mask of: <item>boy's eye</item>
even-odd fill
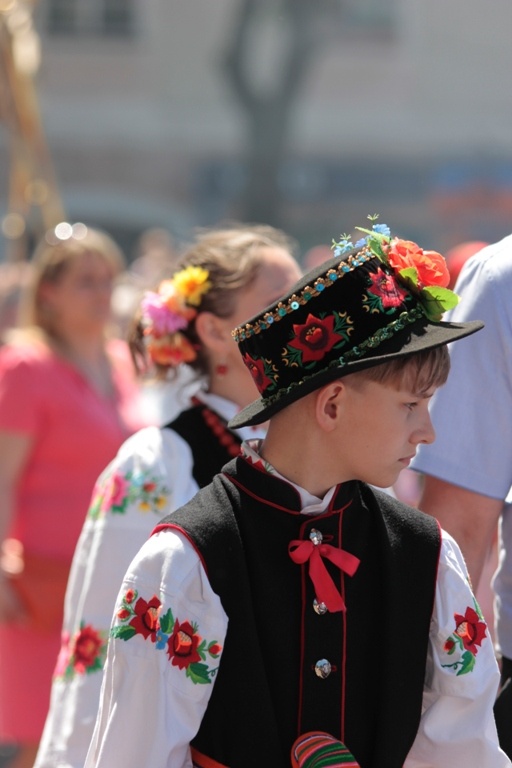
[[[417,401],[412,402],[406,403],[406,407],[410,410],[412,410],[418,405]]]

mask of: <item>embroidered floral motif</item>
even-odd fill
[[[217,667],[209,667],[208,662],[212,659],[217,659],[223,649],[217,641],[207,641],[198,634],[198,625],[187,620],[182,622],[174,617],[170,608],[164,614],[161,601],[154,595],[148,602],[139,596],[137,591],[129,589],[124,595],[121,606],[117,613],[117,617],[121,624],[112,628],[111,633],[112,637],[127,641],[139,634],[155,643],[156,650],[165,650],[172,665],[184,670],[187,677],[195,684],[210,684],[217,671]]]
[[[290,342],[289,346],[299,350],[304,363],[320,360],[343,338],[334,331],[334,316],[319,318],[309,313],[304,324],[293,324],[293,331],[296,337]]]
[[[368,288],[368,292],[377,298],[379,302],[376,302],[379,306],[374,307],[372,311],[381,311],[390,308],[398,307],[407,299],[408,295],[407,291],[401,288],[394,276],[384,272],[381,268],[375,273],[369,275],[372,285]]]
[[[72,637],[67,633],[63,633],[61,649],[58,658],[54,676],[68,679],[78,675],[88,674],[101,671],[104,664],[108,641],[108,633],[95,628],[90,624],[82,622],[78,631]]]
[[[451,668],[455,671],[457,676],[473,671],[476,661],[478,650],[486,636],[487,627],[479,607],[475,600],[475,609],[467,607],[464,615],[454,613],[455,629],[445,642],[443,650],[447,655],[452,656],[458,651],[460,657],[451,664],[442,664],[446,668]]]
[[[333,349],[341,348],[346,344],[353,329],[351,320],[346,313],[335,312],[330,315],[324,315],[317,317],[309,313],[304,324],[293,324],[293,331],[295,336],[283,350],[282,357],[285,365],[292,367],[304,366],[306,368],[314,368],[318,362]]]
[[[153,512],[161,515],[167,503],[169,492],[168,488],[155,475],[142,472],[129,471],[124,474],[114,470],[95,487],[91,504],[88,512],[88,516],[95,519],[110,512],[114,514],[125,514],[129,505],[133,503],[140,512]]]
[[[269,375],[271,372],[271,363],[266,363],[266,361],[262,359],[256,360],[247,354],[243,355],[243,360],[251,375],[257,388],[260,392],[264,391],[267,387],[272,387],[273,382]]]

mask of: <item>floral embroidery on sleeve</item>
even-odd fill
[[[148,602],[138,595],[137,590],[128,589],[123,597],[121,606],[116,615],[121,623],[111,629],[112,637],[128,641],[139,633],[145,640],[149,638],[157,650],[165,650],[172,665],[184,670],[187,677],[195,684],[210,684],[217,671],[217,667],[210,667],[208,661],[219,658],[222,648],[217,641],[207,641],[198,634],[198,626],[195,622],[181,621],[174,617],[170,607],[164,614],[161,601],[154,595]]]
[[[83,675],[101,671],[105,660],[108,640],[108,632],[96,629],[90,624],[82,622],[78,631],[71,637],[68,632],[63,633],[61,648],[53,677],[70,679],[78,674]]]
[[[454,657],[454,662],[441,665],[446,668],[451,668],[458,676],[472,672],[475,666],[478,650],[486,636],[487,627],[480,609],[475,600],[475,608],[467,607],[464,615],[454,613],[455,629],[445,642],[443,649],[446,655]]]
[[[166,506],[169,494],[168,488],[153,474],[129,470],[124,475],[115,469],[95,487],[88,515],[91,519],[95,519],[110,512],[114,514],[125,514],[129,504],[134,504],[139,512],[148,512],[161,513]]]

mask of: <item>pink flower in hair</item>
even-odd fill
[[[169,309],[168,305],[164,303],[163,298],[160,294],[152,292],[147,292],[141,302],[142,315],[145,325],[151,327],[151,332],[157,337],[174,333],[187,327],[188,322],[187,318],[180,314]]]

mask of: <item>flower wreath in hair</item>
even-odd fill
[[[197,356],[197,349],[182,332],[196,316],[203,296],[211,287],[208,271],[200,267],[189,266],[173,274],[172,278],[161,282],[157,292],[146,292],[141,303],[141,319],[145,344],[149,355],[155,364],[172,367],[195,360]]]
[[[354,244],[347,235],[342,235],[340,241],[333,241],[334,256],[338,257],[354,248],[366,251],[394,270],[398,280],[417,296],[428,319],[435,322],[440,320],[444,312],[456,306],[459,301],[458,295],[447,288],[450,277],[444,256],[434,251],[424,250],[414,242],[392,237],[388,225],[373,223],[371,230],[360,227],[355,228],[366,235]],[[367,217],[374,223],[378,216]]]

